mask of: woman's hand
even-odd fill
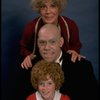
[[[29,55],[28,55],[21,64],[21,67],[27,69],[31,67],[32,67],[32,59],[33,59],[37,56],[33,54],[33,53]]]
[[[86,57],[79,54],[75,51],[73,50],[69,50],[66,52],[72,55],[71,57],[71,61],[74,62],[76,61],[77,58],[79,62],[81,59],[82,58],[86,58]]]

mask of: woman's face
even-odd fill
[[[40,14],[42,18],[44,23],[49,24],[57,24],[58,22],[58,18],[60,11],[58,7],[49,0],[46,1],[48,2],[46,2],[41,6],[40,10]]]

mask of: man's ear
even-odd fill
[[[62,47],[64,43],[64,40],[62,36],[60,39],[60,47]]]

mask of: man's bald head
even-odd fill
[[[61,37],[60,29],[55,25],[53,24],[46,24],[41,28],[40,29],[38,33],[38,37],[41,33],[54,34],[59,37]]]

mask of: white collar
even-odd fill
[[[55,95],[53,100],[60,100],[61,96],[61,93],[58,91],[60,90],[56,91],[55,90]],[[36,100],[43,100],[43,99],[40,93],[38,91],[34,94],[36,94]]]
[[[62,56],[62,50],[60,54],[60,55],[56,61],[55,62],[60,64],[61,67],[62,65],[62,60],[60,60]]]

